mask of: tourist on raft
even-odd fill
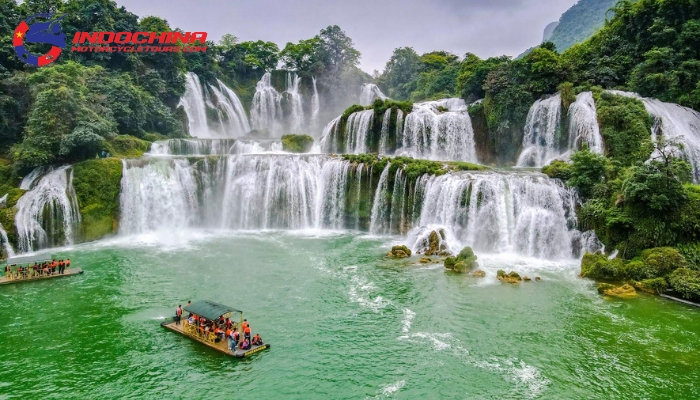
[[[256,333],[252,340],[252,345],[262,346],[264,343],[259,335],[259,334]]]

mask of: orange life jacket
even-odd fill
[[[244,328],[244,332],[247,334],[250,334],[250,330],[251,331],[249,326],[247,326]]]

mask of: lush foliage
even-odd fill
[[[618,0],[580,0],[561,16],[559,23],[548,40],[555,44],[558,51],[565,51],[576,43],[580,43],[588,38],[604,25],[609,10],[614,7]]]
[[[430,100],[448,97],[454,97],[457,93],[457,78],[460,67],[459,56],[443,51],[433,51],[419,56],[411,47],[395,48],[393,55],[387,63],[384,72],[376,79],[379,86],[391,97],[414,101]]]
[[[116,158],[106,158],[104,159],[95,159],[82,162],[73,166],[73,185],[75,189],[81,216],[81,240],[86,241],[95,240],[109,234],[116,233],[118,225],[119,199],[119,193],[122,174],[122,162]]]
[[[311,148],[313,144],[314,140],[311,136],[307,135],[300,135],[285,135],[281,138],[283,149],[286,151],[296,153],[304,153],[308,152]]]

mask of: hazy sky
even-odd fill
[[[139,16],[155,15],[167,19],[171,26],[188,31],[207,31],[210,39],[217,41],[223,34],[230,33],[243,40],[261,40],[276,42],[281,50],[286,43],[311,38],[328,25],[337,24],[353,39],[355,46],[362,54],[361,68],[370,73],[375,69],[381,71],[395,48],[409,46],[421,53],[433,50],[448,50],[462,57],[467,51],[485,57],[505,54],[515,56],[532,46],[540,43],[545,26],[550,22],[558,20],[561,14],[574,4],[575,0],[319,0],[115,0]]]

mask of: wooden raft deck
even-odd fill
[[[82,274],[84,271],[80,268],[70,268],[63,273],[65,274],[54,273],[56,274],[45,276],[37,276],[26,278],[17,278],[9,279],[5,276],[0,277],[0,285],[17,283],[30,282],[41,280],[57,278],[70,276]]]
[[[232,357],[244,358],[261,351],[270,348],[270,345],[266,343],[261,346],[252,346],[250,349],[246,350],[237,349],[233,352],[228,349],[228,341],[225,339],[217,343],[212,343],[198,336],[193,336],[183,331],[184,323],[184,318],[180,325],[176,325],[175,321],[166,321],[161,323],[161,326],[165,328],[178,333],[191,339],[199,342],[213,349]]]

